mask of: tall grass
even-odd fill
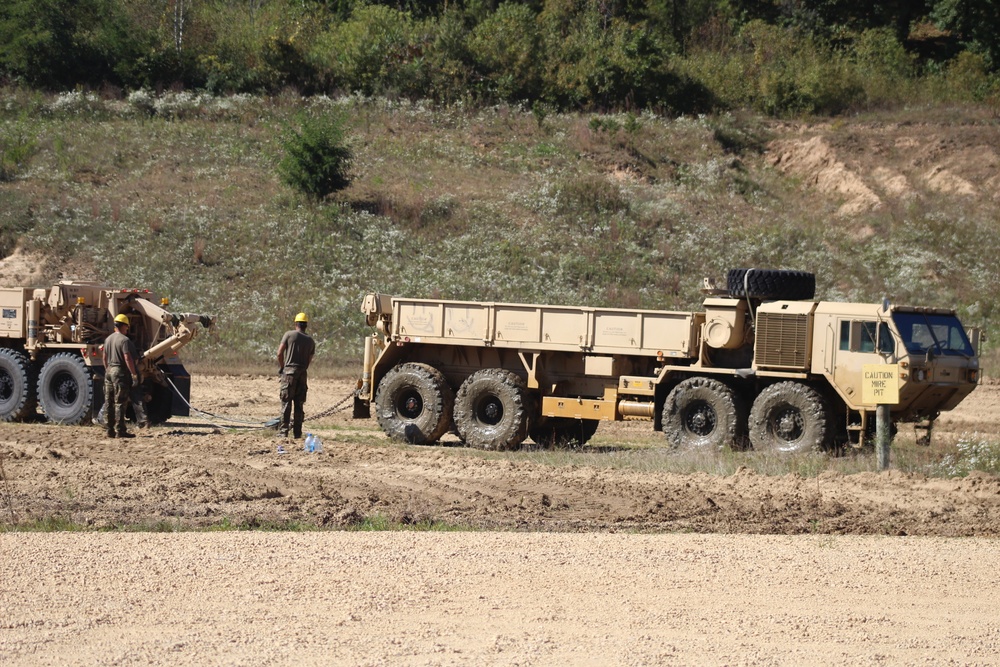
[[[365,328],[359,307],[366,291],[412,296],[679,309],[698,308],[703,276],[721,277],[730,266],[762,266],[814,270],[822,298],[878,301],[886,293],[896,301],[955,306],[969,323],[990,325],[998,315],[996,205],[986,197],[966,205],[928,196],[902,208],[884,208],[847,225],[831,224],[838,202],[826,203],[767,166],[760,153],[774,133],[763,120],[746,116],[664,118],[650,113],[599,115],[549,112],[508,105],[474,108],[372,98],[218,97],[189,93],[137,94],[118,100],[80,94],[41,96],[6,89],[0,92],[0,123],[19,122],[38,144],[16,179],[0,186],[0,238],[22,239],[26,248],[52,257],[45,275],[98,279],[122,286],[147,286],[172,299],[172,308],[217,315],[218,329],[184,350],[194,364],[246,367],[268,362],[295,312],[309,312],[319,362],[333,368],[358,362]],[[315,202],[295,195],[277,176],[282,126],[302,112],[344,114],[354,159],[351,184],[336,201]],[[853,231],[863,224],[877,232],[860,246]]]

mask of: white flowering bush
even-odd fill
[[[134,113],[141,116],[153,116],[156,112],[156,96],[150,91],[145,89],[141,89],[130,92],[126,99],[129,110]]]
[[[212,99],[210,95],[185,90],[178,92],[168,92],[153,101],[153,107],[157,115],[169,118],[187,118],[197,116]]]
[[[963,433],[956,445],[956,451],[947,455],[938,463],[932,466],[932,472],[945,477],[963,477],[974,471],[979,471],[994,474],[1000,474],[1000,441],[990,438],[978,433]]]
[[[97,112],[104,111],[104,106],[100,98],[94,92],[76,91],[59,93],[54,99],[46,105],[46,112],[55,115],[70,116],[89,115]]]

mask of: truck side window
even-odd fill
[[[839,346],[841,350],[867,353],[876,351],[876,323],[872,321],[841,321],[841,334]]]
[[[893,336],[886,322],[881,322],[879,325],[878,349],[880,353],[886,354],[890,354],[894,353],[895,347]]]
[[[875,344],[876,334],[876,322],[865,321],[861,323],[860,339],[858,347],[860,352],[874,352],[876,348]]]

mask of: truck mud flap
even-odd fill
[[[362,400],[359,396],[355,395],[353,398],[353,409],[352,418],[357,419],[361,418],[366,419],[371,417],[370,403]]]
[[[172,364],[169,367],[169,378],[177,390],[177,392],[171,391],[172,395],[171,414],[174,416],[185,417],[190,415],[190,410],[188,404],[190,402],[191,388],[191,379],[189,374],[183,366],[179,364],[176,365]],[[179,391],[182,396],[177,396]]]
[[[104,378],[103,374],[92,374],[92,386],[93,390],[92,407],[92,417],[95,423],[97,423],[97,417],[104,404]]]

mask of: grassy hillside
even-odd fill
[[[171,297],[175,310],[216,313],[219,332],[189,347],[192,363],[227,368],[262,366],[271,359],[281,333],[300,309],[310,314],[322,364],[331,368],[360,363],[361,299],[369,291],[424,297],[683,309],[698,307],[702,277],[722,277],[729,266],[813,270],[821,298],[892,301],[956,307],[966,323],[991,327],[1000,316],[999,236],[1000,122],[985,108],[912,109],[875,116],[790,123],[738,115],[672,119],[646,115],[551,114],[506,106],[476,109],[362,98],[210,98],[181,93],[121,102],[72,93],[54,97],[8,89],[0,92],[0,146],[6,161],[0,188],[0,251],[7,256],[19,248],[42,264],[36,283],[67,277],[98,279],[114,284],[149,287]],[[335,202],[315,205],[294,195],[276,176],[281,131],[304,105],[346,112],[355,159],[352,186]],[[0,282],[18,284],[25,279],[8,265],[0,268]]]

